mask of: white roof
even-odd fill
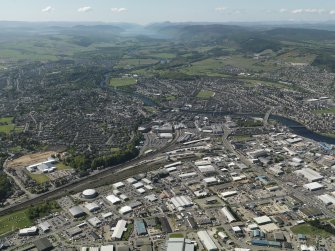
[[[219,231],[218,236],[223,239],[227,239],[228,237],[224,232],[220,232]]]
[[[179,177],[181,178],[186,178],[190,177],[197,176],[197,173],[195,172],[191,172],[189,173],[180,174]]]
[[[237,191],[225,191],[227,192],[223,192],[222,191],[221,196],[224,198],[236,195],[238,194]]]
[[[217,179],[214,177],[211,177],[203,179],[204,182],[207,183],[212,183],[217,182]]]
[[[128,196],[124,194],[122,194],[121,193],[120,198],[125,201],[126,200],[128,199]]]
[[[19,230],[19,234],[26,234],[35,233],[37,231],[37,227],[36,226],[32,226],[32,227],[21,229]]]
[[[239,232],[243,230],[238,226],[233,226],[232,229],[234,232]]]
[[[210,165],[204,165],[202,166],[198,166],[199,171],[202,173],[211,172],[215,172],[216,170],[214,166]]]
[[[200,161],[196,161],[194,164],[197,166],[209,165],[212,163],[210,161],[206,160],[198,160]]]
[[[272,222],[270,218],[267,216],[260,216],[262,217],[258,217],[254,218],[254,221],[258,224],[260,225],[270,223]]]
[[[217,250],[218,250],[218,249],[211,237],[209,235],[207,231],[198,231],[197,234],[202,244],[204,245],[205,249],[212,251]]]
[[[114,184],[113,183],[113,187],[116,189],[120,188],[125,186],[123,182],[118,182]]]
[[[138,188],[140,189],[137,189],[137,192],[141,194],[145,193],[146,191],[146,190],[142,188]]]
[[[91,225],[95,227],[100,225],[102,223],[97,217],[93,217],[93,218],[88,219],[88,221]]]
[[[130,184],[133,184],[137,182],[137,180],[131,177],[130,179],[129,177],[126,181]]]
[[[150,185],[145,185],[144,187],[148,190],[153,190],[153,187]]]
[[[100,206],[94,202],[90,203],[86,203],[85,206],[89,211],[94,211],[100,209]]]
[[[168,172],[172,172],[177,170],[177,168],[175,167],[169,167],[171,168],[166,168],[167,173]]]
[[[134,188],[138,189],[139,188],[143,187],[144,185],[142,182],[138,182],[133,184]]]
[[[168,168],[180,165],[183,163],[180,161],[177,162],[175,162],[164,166],[164,168]]]
[[[295,173],[302,175],[311,182],[322,180],[324,177],[317,172],[309,168],[303,168],[300,170],[295,171]]]
[[[114,214],[112,212],[108,212],[101,215],[103,216],[101,217],[106,218],[110,217]]]
[[[172,198],[171,197],[171,201],[175,207],[176,209],[177,207],[177,209],[186,207],[194,205],[193,204],[193,203],[189,197],[187,196],[177,196]]]
[[[117,224],[114,228],[112,228],[113,231],[112,235],[112,239],[121,239],[123,234],[127,229],[126,227],[127,223],[125,220],[119,220]]]
[[[147,178],[143,178],[142,181],[147,184],[151,184],[152,182],[148,179]]]
[[[225,215],[228,220],[229,223],[236,221],[235,217],[234,217],[227,207],[223,207],[221,210],[224,215]]]
[[[321,201],[327,205],[335,205],[335,197],[332,196],[328,194],[324,194],[317,197],[321,200]]]
[[[114,251],[114,246],[112,245],[108,245],[104,246],[101,246],[100,251]]]
[[[132,212],[132,208],[129,206],[125,206],[123,207],[119,210],[120,215],[121,214],[125,214],[131,212]]]
[[[121,202],[121,201],[117,196],[113,195],[108,195],[106,198],[110,203],[115,204],[119,202]]]
[[[315,190],[320,189],[324,187],[323,185],[317,182],[314,182],[306,184],[305,183],[304,188],[305,188],[309,190]]]
[[[45,232],[49,230],[51,226],[49,223],[49,222],[46,221],[41,223],[37,226],[39,226],[43,232]]]

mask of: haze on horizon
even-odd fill
[[[278,1],[274,0],[203,0],[171,0],[167,1],[149,0],[97,0],[88,0],[84,1],[80,0],[75,0],[71,1],[65,0],[2,0],[0,4],[0,20],[7,21],[36,21],[40,22],[49,21],[92,22],[124,22],[144,24],[166,21],[177,22],[254,22],[269,21],[273,22],[284,21],[306,22],[335,21],[335,2],[332,0],[295,0],[297,1],[287,0]]]

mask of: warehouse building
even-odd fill
[[[318,199],[319,199],[326,205],[335,205],[335,197],[332,196],[328,194],[324,194],[319,196],[318,195]]]
[[[238,194],[237,191],[225,191],[227,192],[222,192],[221,194],[221,198],[226,199],[226,198],[234,196]]]
[[[169,238],[169,239],[166,244],[166,251],[194,251],[195,245],[194,247],[194,243],[191,240],[183,238]]]
[[[118,189],[123,187],[126,185],[122,182],[116,182],[118,183],[114,183],[113,186],[114,189]]]
[[[176,209],[180,211],[184,210],[187,207],[193,206],[193,202],[191,200],[188,196],[178,196],[171,198],[171,200],[170,200]]]
[[[117,196],[113,195],[108,195],[106,198],[110,203],[114,205],[117,204],[121,203],[121,201]]]
[[[311,191],[316,191],[324,188],[325,187],[321,184],[317,182],[313,182],[311,183],[305,184],[303,187],[308,190]]]
[[[268,224],[272,222],[270,218],[267,216],[260,216],[262,217],[258,217],[254,218],[254,221],[257,223],[255,224],[262,225]]]
[[[112,229],[113,232],[111,237],[112,237],[113,240],[120,240],[122,237],[123,233],[127,230],[126,225],[127,227],[127,222],[124,220],[120,220],[116,223],[118,224],[113,228]]]
[[[198,231],[197,234],[200,240],[204,247],[207,251],[217,251],[218,249],[211,237],[209,235],[207,231]]]
[[[38,228],[36,226],[32,226],[32,227],[21,229],[19,231],[19,236],[30,236],[37,235],[38,233]]]
[[[100,206],[94,202],[90,203],[87,203],[85,204],[85,208],[91,212],[94,212],[100,210]]]
[[[198,166],[198,168],[200,172],[205,174],[208,173],[212,173],[216,172],[216,170],[214,166],[210,165],[200,165],[202,166]]]
[[[235,218],[227,207],[223,207],[221,210],[221,211],[226,217],[229,223],[235,222],[236,220],[236,218]]]
[[[88,223],[94,227],[96,228],[101,226],[102,222],[96,217],[95,217],[88,219]]]
[[[36,240],[34,243],[35,246],[38,251],[48,251],[53,249],[53,246],[51,242],[46,238],[41,238],[43,239]]]
[[[133,211],[131,207],[129,206],[125,206],[121,208],[120,207],[119,213],[122,215],[129,213]]]
[[[296,174],[304,176],[309,182],[314,182],[321,181],[324,177],[317,172],[309,168],[303,168],[294,172],[296,173]]]
[[[80,206],[75,206],[71,208],[70,207],[69,211],[71,215],[75,218],[78,218],[86,215],[86,214]]]
[[[134,221],[134,225],[136,233],[138,236],[142,235],[146,235],[147,233],[146,227],[144,221],[142,219],[138,219]]]

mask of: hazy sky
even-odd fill
[[[0,0],[0,20],[33,21],[92,21],[115,22],[132,22],[144,24],[153,22],[164,21],[180,22],[191,21],[203,21],[216,22],[239,21],[318,21],[335,20],[335,0]]]

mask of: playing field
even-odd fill
[[[215,93],[213,91],[207,90],[201,90],[197,95],[196,97],[198,98],[205,99],[209,99],[209,98],[214,96]]]
[[[137,80],[133,78],[127,77],[123,78],[112,78],[110,81],[110,85],[113,87],[124,87],[133,85],[137,83]]]
[[[20,229],[24,228],[29,227],[32,225],[32,221],[29,218],[27,214],[27,210],[23,210],[23,211],[14,212],[14,213],[3,216],[0,217],[0,235]]]

